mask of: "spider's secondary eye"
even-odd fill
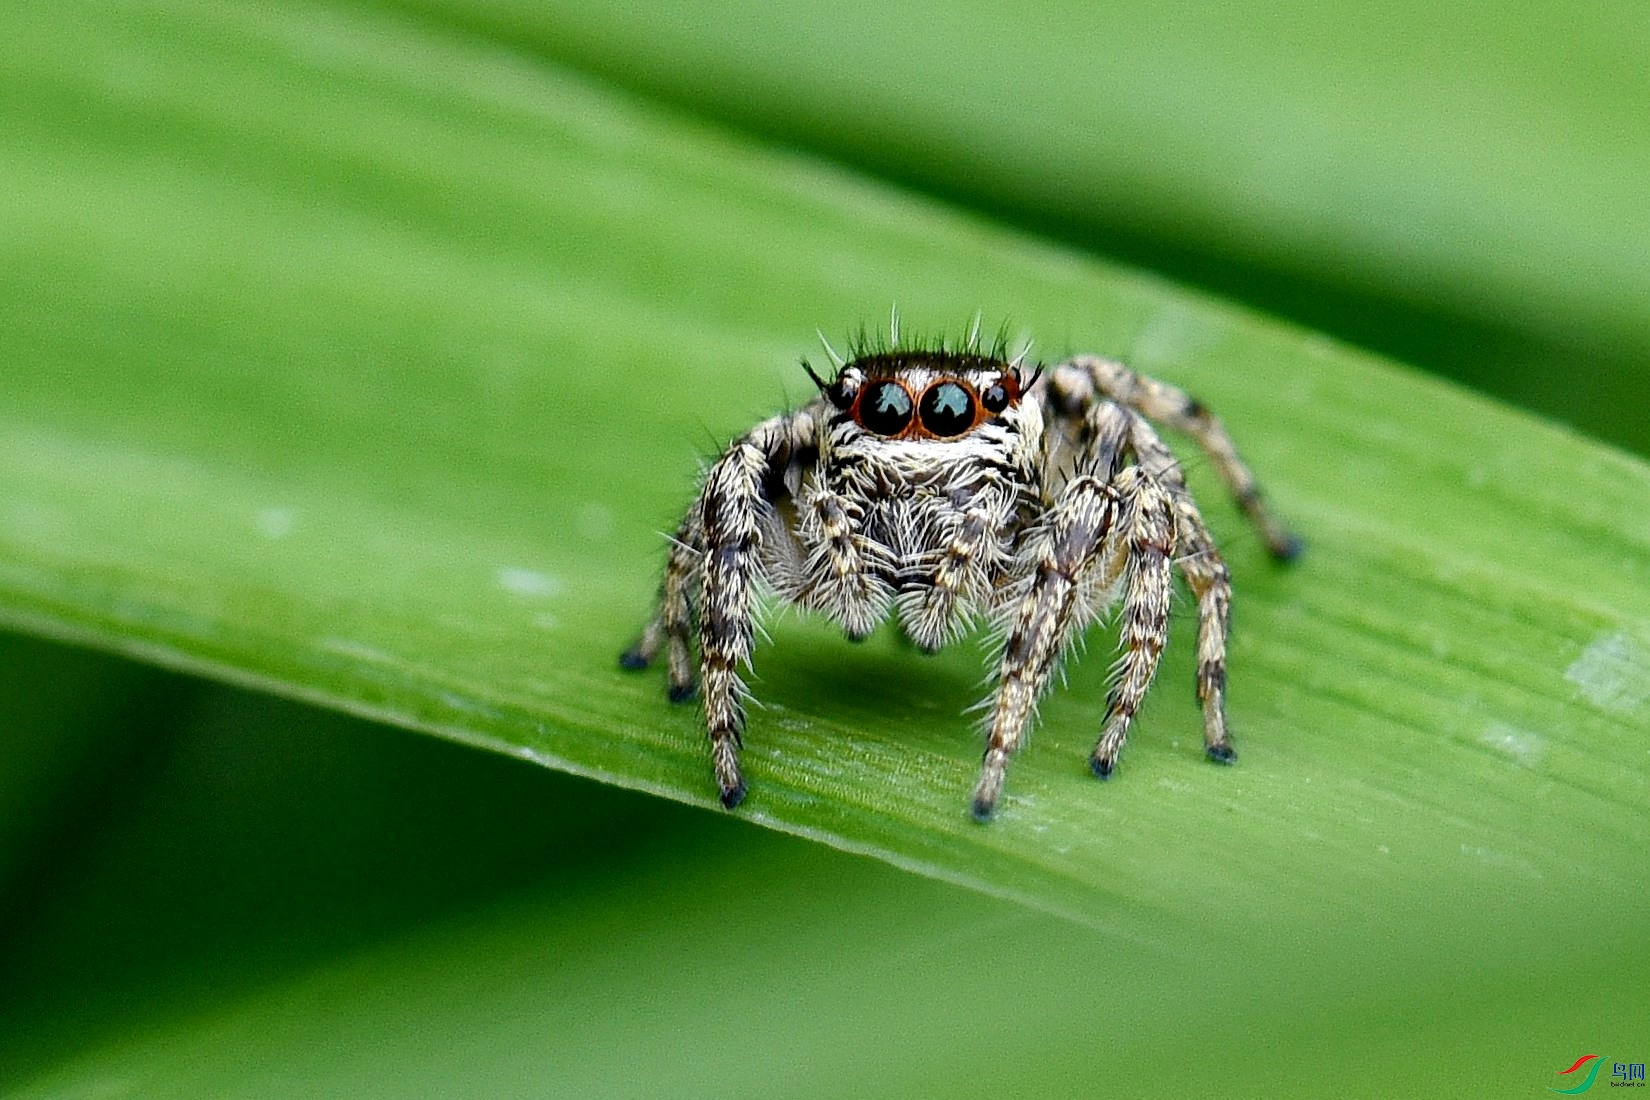
[[[859,422],[866,428],[881,435],[892,436],[901,433],[910,422],[912,411],[912,401],[905,389],[896,382],[878,382],[867,387],[861,395],[859,409]]]
[[[928,388],[921,400],[920,415],[923,426],[934,435],[944,437],[959,435],[972,427],[974,419],[973,398],[967,389],[954,382],[942,382]]]
[[[981,403],[986,410],[994,414],[1002,413],[1008,406],[1010,402],[1009,392],[1001,382],[997,382],[985,389],[980,396]]]

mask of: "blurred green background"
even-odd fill
[[[1650,67],[1650,17],[1634,0],[1567,6],[1520,0],[1433,5],[1415,0],[1378,0],[1349,7],[1310,3],[1047,2],[1028,7],[977,2],[780,5],[702,0],[608,6],[526,0],[399,0],[401,6],[558,61],[1002,220],[1170,276],[1472,385],[1644,454],[1650,452],[1650,418],[1642,414],[1650,353]]]
[[[440,138],[482,124],[537,133],[546,85],[600,126],[656,101],[680,129],[681,174],[696,178],[766,142],[803,152],[847,196],[902,189],[865,227],[885,266],[929,278],[901,204],[933,196],[966,212],[987,255],[1002,223],[1053,243],[1025,264],[1061,265],[1063,248],[1108,256],[1409,362],[1649,454],[1650,20],[1637,5],[1187,6],[587,5],[413,2],[274,6],[255,18],[209,4],[62,6],[0,14],[0,236],[4,462],[42,482],[57,460],[53,423],[124,424],[54,490],[93,499],[106,469],[150,475],[110,492],[108,538],[213,619],[281,640],[303,616],[336,620],[355,591],[441,585],[402,632],[438,654],[484,584],[444,576],[470,537],[531,565],[537,539],[610,565],[613,492],[660,527],[689,487],[693,458],[779,391],[706,413],[703,439],[667,439],[629,480],[544,488],[558,525],[513,513],[508,485],[534,476],[540,452],[493,439],[543,410],[546,453],[571,452],[576,412],[610,399],[612,379],[545,367],[685,346],[641,423],[668,433],[672,401],[721,356],[787,361],[814,300],[887,303],[860,250],[810,271],[820,297],[766,298],[715,267],[697,273],[702,329],[663,309],[596,333],[584,321],[678,283],[680,255],[721,246],[720,207],[783,205],[734,171],[689,228],[643,219],[617,244],[602,227],[659,200],[616,152],[600,178],[556,176],[567,135],[518,149]],[[792,836],[327,711],[18,634],[0,647],[0,1090],[8,1095],[397,1096],[1152,1094],[1420,1096],[1529,1088],[1594,1048],[1643,1061],[1644,906],[1628,906],[1620,817],[1600,846],[1599,901],[1577,896],[1577,942],[1531,943],[1535,924],[1486,935],[1487,951],[1454,957],[1448,935],[1382,962],[1404,927],[1346,936],[1344,960],[1313,954],[1336,937],[1194,913],[1208,935],[1134,943]],[[259,590],[268,562],[247,561],[232,607],[190,590],[192,532],[145,530],[151,503],[244,503],[234,519],[278,542],[299,517],[324,517],[293,553],[330,571],[300,612]],[[31,590],[32,549],[65,544],[61,517],[19,492],[2,499],[9,623],[64,635],[53,608],[86,605],[139,641],[115,647],[166,662],[163,640],[198,628],[104,596],[95,569]],[[401,452],[452,465],[450,484],[408,466],[313,469],[306,436],[258,408],[346,409],[424,392],[401,375],[458,376],[485,359],[487,406],[408,405],[336,432],[394,430]],[[434,501],[454,527],[384,533],[382,561],[352,561],[327,535],[372,528],[396,497]],[[522,703],[565,720],[626,722],[631,709],[570,677]],[[230,456],[209,479],[150,449],[143,425]],[[242,485],[262,462],[311,493],[288,512]],[[1631,802],[1643,789],[1624,734],[1596,787]],[[533,249],[602,280],[531,294]],[[365,362],[356,372],[259,373],[247,365],[273,346],[292,363]],[[514,604],[483,654],[488,667],[530,667],[536,655],[511,651]],[[260,687],[225,633],[202,663]],[[638,464],[617,437],[585,461],[592,474]],[[403,52],[428,64],[391,87],[374,62]],[[1053,352],[1090,333],[1076,306],[1067,331],[1036,328]],[[1550,879],[1528,888],[1557,923],[1568,896]],[[506,578],[531,605],[550,583],[527,566]],[[280,271],[334,262],[304,298]],[[416,297],[422,313],[384,311],[378,281]],[[250,393],[249,414],[229,427],[200,419]],[[566,221],[524,230],[544,190]],[[358,668],[310,667],[315,698]],[[786,241],[755,242],[760,261],[784,268]],[[389,672],[375,688],[394,712],[404,685]],[[1468,885],[1439,911],[1473,912]],[[660,740],[692,731],[678,713]]]

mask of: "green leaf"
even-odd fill
[[[4,737],[0,739],[0,884],[12,885],[27,877],[38,862],[51,858],[54,843],[78,813],[79,793],[85,789],[87,773],[100,771],[98,762],[126,756],[135,730],[123,735],[107,735],[112,716],[140,701],[150,675],[137,666],[0,634],[0,714],[4,714]]]
[[[809,388],[793,365],[817,326],[840,334],[899,306],[909,328],[956,331],[977,308],[1038,335],[1042,352],[1107,351],[1193,390],[1222,415],[1311,552],[1297,569],[1273,568],[1195,458],[1192,473],[1237,577],[1230,711],[1243,759],[1234,771],[1202,763],[1185,618],[1118,780],[1100,787],[1082,767],[1102,710],[1108,637],[1048,702],[996,824],[978,828],[964,812],[979,748],[965,708],[979,697],[984,653],[964,646],[927,661],[883,639],[851,648],[817,623],[782,618],[760,651],[746,758],[753,791],[741,817],[1040,907],[1152,946],[1293,936],[1329,951],[1367,934],[1417,968],[1471,943],[1474,958],[1562,958],[1568,942],[1619,945],[1644,914],[1646,797],[1650,794],[1650,472],[1643,464],[1434,380],[793,156],[767,152],[562,72],[381,18],[322,12],[85,4],[73,20],[43,9],[12,13],[0,42],[0,80],[13,109],[0,138],[0,353],[8,364],[0,427],[0,618],[14,626],[273,691],[690,803],[713,804],[697,715],[665,704],[658,676],[623,676],[613,660],[647,615],[666,530],[688,502],[697,456]]]
[[[1650,453],[1650,422],[1641,414],[1643,365],[1650,352],[1650,190],[1650,129],[1642,125],[1650,36],[1635,0],[1561,6],[1530,0],[1448,4],[1392,0],[1347,7],[1240,0],[1214,5],[1055,0],[1025,7],[964,0],[937,8],[923,0],[850,0],[825,7],[744,0],[677,0],[667,8],[558,0],[396,0],[390,5],[430,13],[768,136],[854,164],[1354,338]]]
[[[156,675],[187,701],[151,728],[140,783],[122,783],[77,858],[59,858],[54,888],[5,965],[0,1078],[23,1083],[8,1096],[610,1096],[977,1096],[984,1079],[996,1095],[1321,1095],[1329,1078],[1342,1096],[1510,1093],[1548,1082],[1585,1047],[1634,1050],[1638,984],[1622,981],[1624,952],[1567,951],[1562,970],[1538,955],[1493,968],[1455,958],[1417,961],[1379,936],[1325,956],[1252,936],[1210,936],[1165,952],[1102,939],[1064,921],[740,822],[278,700]],[[39,644],[13,650],[44,664],[56,651]]]

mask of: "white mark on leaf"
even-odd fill
[[[1532,766],[1538,765],[1545,754],[1546,741],[1538,734],[1499,722],[1490,722],[1477,738],[1483,744],[1520,763]]]
[[[1535,866],[1518,856],[1486,847],[1462,843],[1459,847],[1462,855],[1495,869],[1512,872],[1527,878],[1539,880],[1545,877]]]
[[[273,540],[284,539],[292,533],[296,522],[296,514],[293,509],[282,507],[270,507],[262,510],[257,514],[256,523],[259,532],[265,537]]]
[[[525,598],[539,599],[553,597],[561,591],[562,583],[555,577],[530,569],[515,567],[500,567],[495,575],[499,586],[511,594]]]
[[[1159,366],[1179,363],[1207,352],[1229,336],[1229,326],[1207,309],[1183,303],[1171,303],[1157,309],[1132,342],[1127,359],[1134,363]]]
[[[399,663],[395,657],[383,651],[361,642],[345,638],[328,637],[319,640],[318,645],[323,649],[340,655],[375,664],[392,665]]]
[[[1576,685],[1582,698],[1599,707],[1618,713],[1631,713],[1650,699],[1650,655],[1645,646],[1624,632],[1617,632],[1601,638],[1590,644],[1565,672],[1565,679]]]
[[[500,717],[500,713],[496,708],[482,703],[467,695],[452,691],[441,691],[438,697],[441,702],[452,710],[468,714],[494,718]]]

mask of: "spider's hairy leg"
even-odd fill
[[[1231,588],[1229,571],[1215,549],[1204,539],[1187,539],[1194,546],[1201,542],[1204,547],[1181,556],[1177,563],[1198,603],[1199,624],[1196,689],[1204,714],[1206,756],[1213,761],[1230,765],[1237,755],[1231,743],[1225,720],[1226,649],[1230,623]],[[1189,530],[1190,524],[1182,522],[1182,530]]]
[[[1002,792],[1008,760],[1022,743],[1038,699],[1060,657],[1088,613],[1095,571],[1110,573],[1116,568],[1101,551],[1118,516],[1116,491],[1099,479],[1085,474],[1069,481],[1046,517],[1046,529],[1036,544],[1036,558],[1030,583],[1013,616],[1004,646],[990,731],[972,807],[975,818],[984,822],[992,814]]]
[[[667,642],[667,657],[669,696],[672,702],[683,702],[693,697],[697,684],[689,638],[693,628],[692,594],[698,577],[701,532],[695,528],[691,532],[684,530],[673,540],[664,578],[660,615]]]
[[[1124,648],[1109,695],[1106,720],[1090,759],[1091,769],[1102,779],[1113,773],[1130,725],[1152,683],[1166,642],[1172,592],[1171,560],[1176,546],[1176,528],[1171,494],[1138,465],[1123,469],[1113,484],[1122,501],[1118,536],[1126,541],[1126,562],[1121,637]]]
[[[699,647],[698,680],[701,685],[713,767],[722,804],[731,809],[743,799],[746,790],[738,760],[743,717],[740,666],[749,664],[755,629],[753,616],[756,584],[763,578],[763,529],[777,523],[776,507],[794,492],[796,467],[812,454],[812,414],[806,410],[765,420],[731,445],[705,475],[697,497],[673,539],[657,610],[636,645],[619,658],[623,668],[645,668],[668,646],[670,696],[674,702],[691,697],[696,683],[691,641],[696,623]]]
[[[697,685],[690,644],[693,620],[692,596],[697,584],[702,541],[699,519],[700,508],[697,501],[672,538],[656,613],[644,629],[641,639],[620,657],[621,666],[628,669],[644,669],[650,665],[662,647],[666,647],[671,702],[683,702],[692,697]]]
[[[1190,435],[1205,452],[1252,525],[1256,528],[1274,559],[1287,562],[1299,556],[1303,543],[1288,531],[1267,506],[1255,476],[1239,455],[1224,425],[1203,404],[1176,387],[1139,374],[1117,362],[1097,356],[1077,356],[1057,368],[1051,381],[1057,391],[1086,385],[1151,419]]]
[[[1174,562],[1185,578],[1197,602],[1199,625],[1196,689],[1204,715],[1206,755],[1215,762],[1230,763],[1236,759],[1225,721],[1226,649],[1230,625],[1231,575],[1188,491],[1182,473],[1171,452],[1145,421],[1135,418],[1130,439],[1143,467],[1164,486],[1172,499],[1179,552]]]
[[[722,804],[731,810],[743,800],[746,790],[738,759],[744,720],[742,699],[746,691],[739,675],[740,666],[749,664],[753,645],[755,588],[762,572],[762,529],[779,500],[789,495],[786,467],[808,443],[811,421],[806,411],[767,419],[731,445],[706,476],[697,504],[701,541],[699,618],[700,668],[704,707],[714,772]]]

